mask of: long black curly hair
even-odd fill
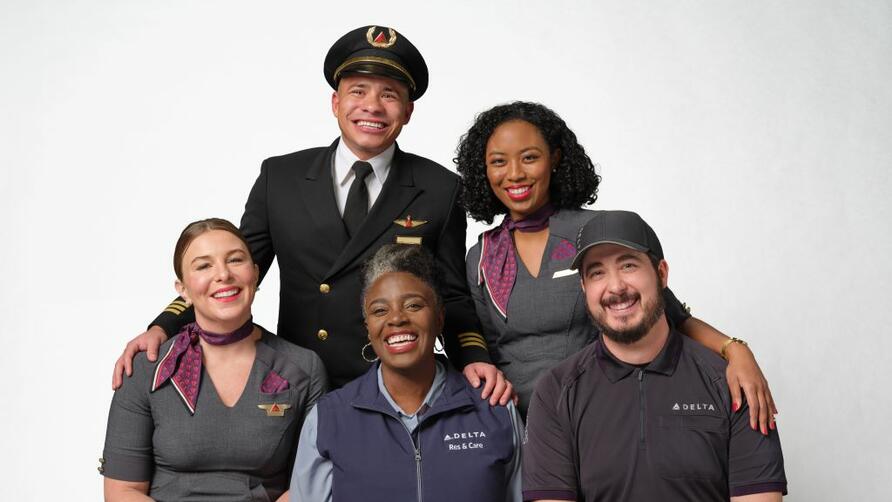
[[[492,191],[486,174],[485,151],[490,136],[499,125],[512,120],[522,120],[535,126],[543,136],[551,151],[559,150],[561,154],[559,163],[551,178],[549,190],[551,204],[556,208],[578,208],[595,202],[601,177],[596,174],[593,163],[577,140],[576,136],[556,113],[542,104],[519,101],[496,106],[477,115],[475,122],[466,134],[462,136],[453,160],[462,178],[463,189],[461,199],[464,207],[475,220],[491,223],[494,217],[507,212],[507,208],[500,202]]]

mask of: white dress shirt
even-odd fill
[[[332,175],[334,193],[339,212],[343,216],[347,198],[350,188],[355,177],[352,167],[355,162],[360,159],[348,148],[342,138],[338,144],[333,160]],[[374,176],[366,176],[365,181],[368,192],[369,209],[373,206],[389,173],[396,146],[394,143],[379,155],[366,160],[372,167]]]

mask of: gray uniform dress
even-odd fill
[[[517,275],[508,304],[507,319],[501,316],[478,278],[481,245],[479,241],[468,253],[466,264],[467,279],[492,359],[514,386],[519,396],[518,408],[525,417],[536,379],[540,375],[596,339],[598,334],[588,316],[578,273],[569,269],[576,251],[575,244],[578,231],[597,211],[562,209],[553,214],[549,220],[549,236],[543,256],[538,277],[533,277],[514,250],[517,262]],[[666,305],[666,313],[671,323],[677,326],[690,316],[667,287],[663,294]]]
[[[263,330],[262,339],[257,343],[255,359],[243,394],[232,408],[224,405],[207,373],[203,370],[195,414],[191,415],[171,382],[167,381],[154,392],[150,392],[156,364],[148,362],[144,352],[135,357],[133,374],[115,394],[111,405],[104,452],[104,476],[125,481],[151,481],[149,495],[156,500],[199,501],[261,501],[274,500],[287,490],[301,425],[310,407],[326,389],[326,371],[317,355]],[[288,389],[274,394],[261,393],[261,384],[272,370],[287,381]],[[281,416],[275,416],[257,405],[288,405]],[[174,338],[163,344],[160,353],[165,354]]]
[[[518,255],[516,280],[509,299],[506,319],[501,316],[478,278],[481,246],[479,241],[469,252],[467,258],[467,279],[493,360],[515,387],[519,397],[518,409],[525,416],[536,378],[595,339],[597,332],[588,319],[577,273],[568,269],[575,254],[575,239],[578,231],[595,213],[591,211],[562,209],[553,214],[549,221],[549,236],[543,256],[538,277],[533,277]]]

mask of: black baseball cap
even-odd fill
[[[358,28],[349,32],[336,41],[327,54],[324,63],[324,76],[333,89],[337,90],[338,82],[342,76],[353,73],[383,76],[397,80],[406,84],[409,90],[409,99],[413,102],[423,95],[428,85],[428,70],[425,62],[419,51],[409,40],[392,28],[373,25]]]
[[[595,216],[584,225],[578,233],[576,241],[577,254],[574,258],[570,268],[575,271],[580,267],[585,253],[592,247],[600,244],[609,243],[620,245],[648,254],[661,261],[664,257],[661,245],[654,230],[635,212],[615,210],[617,211],[597,211]]]

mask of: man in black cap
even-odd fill
[[[523,465],[523,500],[660,501],[779,501],[787,489],[779,438],[775,429],[764,435],[750,428],[746,414],[734,411],[725,377],[726,362],[706,348],[675,331],[666,320],[660,290],[667,285],[668,269],[657,235],[637,214],[624,211],[599,211],[580,231],[572,268],[579,271],[589,313],[602,334],[599,339],[546,374],[538,382],[530,405]]]
[[[253,256],[263,275],[277,256],[281,283],[278,335],[318,353],[325,364],[332,384],[338,387],[365,372],[375,357],[367,342],[359,301],[359,266],[382,245],[393,242],[426,246],[435,256],[444,274],[444,296],[446,312],[445,348],[451,359],[476,387],[484,379],[483,397],[507,403],[512,387],[490,361],[464,277],[465,214],[458,204],[459,177],[433,161],[401,151],[395,142],[403,126],[409,122],[416,102],[428,88],[428,70],[420,53],[410,41],[391,27],[367,26],[349,32],[332,45],[324,61],[324,76],[334,90],[330,103],[342,134],[329,146],[305,150],[265,160],[245,207],[240,228],[250,245]],[[148,350],[150,361],[157,357],[157,346],[194,318],[191,309],[178,297],[153,321],[148,331],[130,342],[116,365],[112,387],[119,385],[122,369],[130,374],[130,361],[137,350]]]

